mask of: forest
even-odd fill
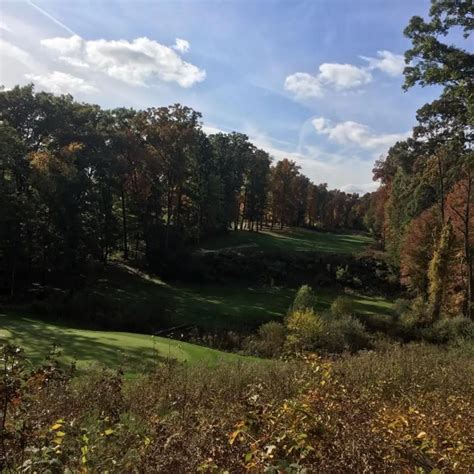
[[[418,109],[414,130],[374,162],[373,177],[377,190],[360,195],[311,181],[294,159],[276,159],[241,133],[205,133],[202,113],[180,104],[143,109],[103,107],[37,89],[33,83],[0,90],[0,343],[2,349],[0,391],[0,469],[4,472],[266,472],[270,473],[349,472],[470,472],[474,464],[474,271],[474,57],[471,34],[474,24],[473,2],[433,1],[426,17],[412,16],[403,33],[412,46],[405,52],[404,91],[432,87],[440,96]]]
[[[335,190],[328,190],[326,184],[316,185],[303,175],[295,162],[285,159],[273,164],[269,154],[255,147],[244,134],[236,133],[207,135],[202,131],[199,113],[180,104],[143,111],[129,109],[103,110],[98,106],[76,103],[71,96],[56,96],[43,92],[35,93],[32,85],[1,93],[2,127],[2,149],[5,153],[2,168],[2,232],[1,236],[2,262],[2,289],[14,296],[16,286],[38,280],[43,284],[59,273],[71,276],[78,274],[81,265],[91,260],[106,264],[111,257],[119,255],[126,259],[143,260],[151,269],[160,272],[187,248],[228,229],[246,229],[257,232],[263,228],[304,227],[329,230],[346,229],[363,230],[364,211],[369,199]],[[71,289],[78,283],[71,281]]]

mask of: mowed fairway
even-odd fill
[[[239,247],[254,247],[262,250],[297,251],[308,251],[330,253],[349,254],[361,252],[373,241],[369,236],[357,234],[343,234],[319,232],[296,228],[298,229],[289,229],[257,232],[241,231],[229,231],[227,234],[210,239],[201,244],[201,248],[205,250],[218,250]]]
[[[202,361],[212,363],[242,359],[243,357],[180,341],[147,335],[121,332],[95,331],[79,329],[45,322],[37,319],[17,314],[0,313],[0,344],[6,342],[16,344],[23,348],[28,359],[35,363],[44,360],[54,345],[60,346],[61,352],[60,360],[65,363],[77,362],[78,368],[85,368],[91,364],[98,363],[111,368],[123,368],[127,373],[142,372],[152,368],[154,364],[169,359],[193,363]]]

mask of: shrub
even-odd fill
[[[311,310],[315,308],[316,302],[316,296],[312,289],[309,285],[304,285],[299,288],[296,294],[290,311],[298,311]]]
[[[335,318],[339,318],[345,316],[349,316],[354,314],[353,303],[348,297],[340,296],[335,299],[331,305],[330,309],[331,313]]]
[[[430,320],[430,312],[428,303],[420,296],[412,301],[409,308],[400,316],[399,323],[399,331],[401,336],[406,340],[411,340],[421,338],[421,329],[429,324]]]
[[[324,322],[324,329],[317,343],[317,348],[322,351],[329,353],[340,353],[346,351],[354,352],[366,348],[370,347],[370,338],[361,322],[349,316],[345,315],[337,318],[327,318]]]
[[[349,280],[350,280],[350,274],[349,267],[347,264],[345,267],[341,266],[338,266],[336,270],[336,280],[338,281],[345,282]]]
[[[440,344],[457,342],[464,339],[467,340],[474,340],[474,322],[469,319],[462,316],[455,317],[442,319],[434,323],[432,327],[427,328],[423,330],[423,335],[428,341]]]
[[[331,331],[342,334],[344,345],[343,349],[353,352],[366,348],[370,346],[370,338],[365,329],[364,325],[359,321],[349,316],[347,316],[330,322],[332,323],[329,326]]]
[[[287,326],[289,333],[287,339],[287,345],[290,350],[303,351],[310,351],[316,349],[324,331],[324,320],[312,310],[308,309],[304,310],[295,310],[291,312],[287,319]]]
[[[293,311],[287,319],[287,326],[289,333],[287,339],[287,346],[289,350],[304,351],[321,351],[329,353],[339,353],[347,350],[353,352],[370,346],[370,338],[365,329],[362,323],[350,316],[345,315],[337,318],[326,317],[322,317],[310,310],[304,311]]]
[[[411,301],[407,299],[400,298],[395,301],[393,309],[394,309],[394,312],[397,317],[401,317],[401,316],[409,311],[411,303]]]
[[[369,313],[363,315],[360,320],[364,325],[370,332],[380,332],[384,333],[388,335],[396,335],[396,331],[397,327],[396,320],[393,316],[385,314],[373,314]]]
[[[249,352],[253,354],[265,357],[277,357],[282,353],[286,337],[286,329],[284,325],[275,321],[271,321],[260,326],[257,337],[252,337],[248,339],[245,349]]]

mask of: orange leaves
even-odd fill
[[[401,251],[401,282],[406,285],[410,289],[423,295],[427,290],[428,282],[427,272],[433,253],[440,226],[440,216],[436,208],[433,207],[425,211],[410,223],[406,232]]]

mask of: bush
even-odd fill
[[[420,339],[422,328],[428,326],[430,321],[430,316],[429,305],[421,296],[413,300],[407,310],[399,317],[399,332],[401,337],[406,340]]]
[[[336,280],[342,282],[346,282],[350,280],[351,278],[349,269],[349,265],[345,265],[347,266],[338,266],[336,270]]]
[[[443,344],[457,342],[461,340],[474,340],[474,322],[469,319],[462,316],[457,316],[457,317],[442,319],[438,321],[432,326],[423,330],[423,336],[429,341],[434,343]]]
[[[304,285],[299,288],[296,294],[290,311],[298,311],[313,310],[317,302],[316,297],[312,289],[309,285]]]
[[[328,317],[322,317],[310,310],[304,311],[295,311],[291,313],[287,320],[287,326],[289,333],[287,339],[287,346],[289,350],[304,351],[320,351],[330,353],[339,353],[347,350],[353,352],[361,349],[370,347],[370,338],[361,322],[347,315],[336,318]]]
[[[278,357],[283,351],[286,338],[286,329],[284,325],[275,321],[271,321],[260,326],[257,337],[250,337],[247,341],[245,349],[246,351],[259,356],[266,357]]]
[[[342,296],[335,299],[331,305],[330,312],[335,318],[339,318],[345,316],[352,316],[354,313],[353,302],[349,298]]]
[[[301,351],[310,351],[315,349],[320,341],[324,331],[324,320],[312,310],[308,309],[303,310],[295,310],[291,312],[287,319],[287,326],[289,333],[287,339],[287,345],[290,350]]]
[[[400,298],[395,301],[393,309],[396,316],[399,317],[406,313],[410,310],[411,302],[410,300]]]
[[[370,347],[370,338],[361,322],[347,315],[336,318],[328,318],[324,320],[324,328],[317,342],[317,349],[327,353],[340,353],[346,351],[353,352]]]

